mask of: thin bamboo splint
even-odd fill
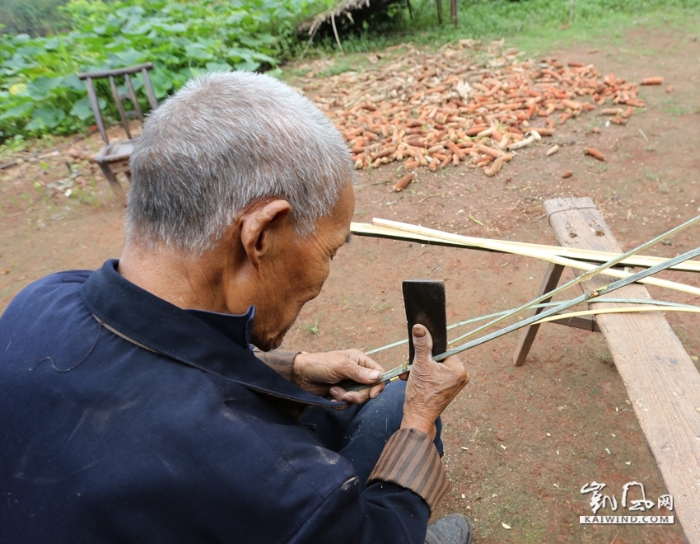
[[[378,218],[374,218],[372,224],[352,222],[351,231],[354,235],[378,237],[450,246],[485,250],[504,253],[508,253],[548,260],[551,255],[602,263],[617,257],[620,254],[566,247],[487,239],[465,236],[411,224]],[[622,261],[623,266],[650,267],[663,262],[664,258],[649,256],[635,255]],[[700,261],[688,261],[671,268],[672,270],[696,272],[700,272]]]

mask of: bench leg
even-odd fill
[[[514,353],[513,362],[516,367],[522,366],[526,358],[533,343],[540,325],[536,324],[524,328],[519,339],[517,346]],[[538,297],[554,289],[558,284],[564,269],[562,265],[550,264],[546,272],[539,290],[537,296]],[[541,307],[531,311],[529,316],[538,314],[542,311]],[[542,302],[549,302],[549,298]]]

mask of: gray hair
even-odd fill
[[[234,218],[250,204],[269,197],[283,198],[290,203],[292,224],[299,235],[308,236],[314,232],[319,218],[330,214],[344,185],[355,178],[346,142],[329,119],[309,100],[287,85],[269,76],[238,71],[234,72],[212,72],[190,81],[150,115],[136,144],[130,161],[132,174],[125,228],[127,241],[151,247],[164,243],[170,248],[184,253],[198,255],[214,247]]]

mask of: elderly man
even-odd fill
[[[150,116],[133,154],[124,254],[96,271],[60,272],[34,283],[18,295],[0,319],[0,542],[99,542],[420,543],[425,541],[429,515],[449,487],[440,460],[437,417],[469,380],[463,365],[454,356],[437,365],[430,356],[431,338],[423,326],[413,328],[416,356],[408,381],[348,393],[339,384],[347,379],[375,385],[382,368],[358,350],[317,354],[275,352],[304,304],[319,294],[334,255],[347,240],[354,207],[352,171],[344,141],[328,119],[304,97],[270,77],[235,72],[211,74],[189,83]],[[432,543],[468,543],[470,527],[462,517],[449,517],[432,524],[426,539]]]

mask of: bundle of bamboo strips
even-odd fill
[[[467,342],[436,356],[435,360],[440,361],[524,327],[554,319],[561,319],[579,315],[630,311],[630,308],[614,308],[562,314],[562,312],[579,304],[589,302],[634,282],[639,282],[652,275],[680,264],[700,255],[700,246],[674,258],[665,260],[658,264],[590,292],[586,292],[576,298],[551,305],[548,309],[496,331]],[[665,238],[669,237],[700,221],[700,215],[690,220],[626,253],[616,257],[525,304],[513,309],[499,313],[497,317],[450,342],[451,344],[475,335],[523,311],[530,310],[559,293],[580,282],[605,271]],[[410,360],[381,375],[378,383],[389,381],[410,370]],[[664,309],[655,307],[655,312]],[[356,386],[361,388],[367,386]]]
[[[456,234],[402,222],[377,218],[373,218],[372,224],[351,222],[351,232],[359,236],[367,236],[459,247],[522,255],[541,258],[549,254],[595,262],[604,262],[618,256],[620,254],[607,252],[566,247],[474,237]],[[651,256],[633,255],[623,260],[622,264],[629,266],[648,267],[661,263],[667,259]],[[688,261],[669,268],[672,270],[700,272],[700,261]]]
[[[618,308],[594,310],[564,314],[562,312],[579,304],[589,302],[634,282],[643,282],[656,273],[669,269],[688,269],[681,266],[700,254],[700,246],[674,258],[664,260],[645,256],[645,260],[651,259],[658,261],[644,270],[633,274],[626,272],[624,277],[594,291],[585,293],[573,299],[551,305],[548,309],[496,331],[473,340],[435,356],[435,360],[439,361],[529,325],[546,321],[590,314],[632,311],[650,311],[631,308]],[[694,224],[700,222],[699,215],[661,235],[623,254],[617,254],[598,266],[590,267],[577,277],[523,305],[499,314],[492,320],[451,341],[451,344],[475,335],[503,321],[524,311],[532,309],[572,286],[588,279],[597,274],[610,274],[611,267],[627,262],[640,252]],[[439,243],[450,242],[457,246],[467,243],[457,235],[413,225],[385,220],[373,220],[381,226],[352,224],[351,231],[356,234],[407,239],[418,241],[433,240]],[[507,242],[479,239],[470,239],[469,243],[470,247],[495,251],[514,253],[517,251],[505,250]],[[409,370],[409,361],[387,372],[379,380],[388,381]],[[549,260],[539,246],[531,247],[529,253],[523,253],[523,244],[518,244],[518,254]],[[700,295],[700,290],[686,285],[667,282],[663,286]],[[581,263],[572,259],[564,259],[564,264],[578,268]],[[403,234],[412,233],[411,236],[393,236],[391,230],[399,231]],[[653,311],[667,310],[676,311],[672,306],[655,308]],[[373,229],[381,229],[379,235]],[[549,257],[559,258],[550,253]]]
[[[465,236],[411,224],[378,218],[374,218],[372,224],[351,222],[351,232],[356,235],[385,238],[423,243],[482,250],[526,256],[581,269],[591,269],[589,262],[602,263],[618,256],[614,253],[565,247],[497,240]],[[655,266],[666,259],[651,256],[633,255],[619,263],[626,266],[645,267]],[[672,270],[700,272],[700,261],[687,261],[670,268]],[[620,277],[626,273],[616,270],[607,273]]]
[[[630,313],[650,311],[677,312],[700,313],[700,306],[650,299],[625,299],[600,297],[595,300],[596,303],[613,303],[617,304],[624,303],[631,304],[635,306],[588,310],[559,314],[547,317],[532,324],[537,324],[562,320],[567,320],[573,317],[588,315],[594,315],[598,313]],[[453,330],[471,324],[508,314],[509,310],[484,315],[458,322],[448,326],[446,330]],[[409,343],[407,338],[364,352],[368,355],[373,354]],[[552,307],[561,304],[561,302],[548,302],[531,306],[531,310],[542,308]],[[448,346],[456,343],[463,337],[458,337],[448,342]]]
[[[587,302],[609,293],[634,282],[639,282],[643,279],[684,261],[700,255],[700,246],[678,256],[614,282],[570,300],[562,302],[540,313],[527,318],[493,333],[481,337],[466,343],[435,357],[436,361],[443,360],[451,355],[456,354],[552,316],[556,315],[578,304]],[[503,315],[463,335],[461,339],[476,335],[489,327],[517,314],[527,310],[576,284],[581,282],[619,263],[626,255],[636,253],[656,243],[667,236],[700,221],[700,215],[660,237],[655,238],[623,255],[604,263],[595,269],[584,273],[570,281],[543,295],[517,308],[510,310]]]

